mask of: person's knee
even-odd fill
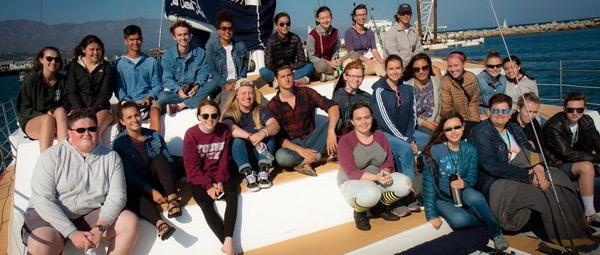
[[[297,165],[296,158],[292,151],[288,149],[282,148],[275,153],[275,158],[277,162],[280,167],[293,167]]]
[[[42,130],[45,129],[51,129],[51,130],[55,129],[56,125],[56,120],[54,116],[52,115],[46,114],[42,114],[44,115],[40,115],[42,126]]]
[[[380,189],[375,186],[377,185],[372,182],[369,183],[373,185],[371,185],[365,186],[361,188],[356,197],[356,201],[359,206],[366,208],[370,208],[374,206],[378,203],[381,198],[382,193]]]
[[[392,173],[393,185],[393,191],[396,196],[403,197],[407,196],[410,192],[411,191],[412,183],[411,179],[406,175],[399,173]]]
[[[463,228],[472,227],[472,223],[471,218],[467,213],[456,213],[447,216],[446,220],[450,226],[454,229],[459,229]]]
[[[462,195],[462,200],[466,203],[464,204],[473,205],[481,203],[486,203],[485,197],[479,192],[471,188],[468,188],[463,190]]]
[[[65,109],[63,107],[60,107],[56,108],[53,112],[53,116],[58,119],[59,118],[66,118],[66,114],[67,114]]]
[[[27,249],[30,254],[60,254],[64,247],[64,239],[57,230],[51,227],[40,227],[32,231],[28,238],[27,243]]]
[[[128,210],[123,210],[120,214],[117,219],[114,227],[115,231],[114,235],[126,234],[133,234],[137,233],[138,229],[138,225],[139,223],[137,215],[132,212]],[[106,235],[111,234],[110,232]]]
[[[588,161],[585,161],[581,162],[577,162],[575,167],[574,165],[574,171],[576,175],[584,176],[587,178],[591,177],[593,178],[595,174],[594,164]]]

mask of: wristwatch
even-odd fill
[[[94,226],[97,227],[100,232],[100,233],[104,233],[106,230],[106,226],[102,225],[98,225]]]

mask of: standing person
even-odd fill
[[[122,132],[113,140],[113,148],[123,160],[123,166],[127,183],[127,208],[152,224],[157,228],[159,237],[163,240],[167,239],[174,233],[175,229],[162,219],[157,205],[167,204],[168,217],[172,218],[180,216],[182,212],[177,200],[178,199],[176,183],[172,166],[173,161],[164,141],[158,132],[141,127],[141,114],[137,103],[130,101],[124,101],[120,103],[118,112],[119,128]]]
[[[188,181],[191,183],[192,196],[199,205],[210,228],[223,245],[221,251],[228,255],[236,254],[234,247],[233,234],[236,222],[238,202],[239,186],[230,176],[229,172],[231,133],[225,124],[218,123],[220,112],[217,104],[209,100],[202,100],[197,107],[197,117],[200,123],[187,130],[184,137],[183,154],[184,165]],[[227,204],[223,221],[215,210],[214,201],[224,199]]]
[[[31,182],[31,190],[30,205],[26,212],[22,231],[25,235],[22,239],[27,241],[27,250],[29,254],[61,254],[68,239],[77,248],[85,252],[89,249],[98,248],[102,239],[109,241],[108,254],[130,254],[137,238],[138,226],[137,216],[124,208],[126,203],[126,185],[121,160],[117,153],[98,143],[98,127],[95,114],[87,111],[78,111],[70,114],[67,119],[68,129],[68,139],[42,153],[35,167]]]
[[[535,95],[539,97],[539,94],[537,84],[534,78],[526,73],[521,67],[521,60],[516,56],[510,56],[510,58],[508,57],[503,60],[503,65],[506,75],[508,82],[505,90],[505,94],[511,97],[513,101],[513,106],[516,107],[516,103],[523,93],[524,94],[530,92],[534,93]],[[514,107],[512,110],[515,111]]]
[[[284,168],[289,167],[300,173],[311,176],[317,175],[312,166],[323,158],[334,159],[337,148],[336,128],[340,114],[339,106],[333,101],[326,98],[311,88],[302,86],[298,87],[294,86],[292,78],[292,69],[289,65],[278,69],[276,73],[280,89],[267,105],[269,109],[281,127],[280,136],[281,140],[281,148],[277,150],[275,157],[279,166]],[[329,119],[315,128],[315,111],[317,107],[327,112]]]
[[[347,64],[344,69],[342,76],[342,79],[338,79],[332,95],[332,100],[338,104],[340,108],[340,125],[338,130],[346,124],[347,124],[350,119],[350,110],[352,106],[357,103],[364,103],[369,104],[371,95],[363,90],[359,89],[364,79],[364,66],[360,60],[356,60]]]
[[[22,130],[29,138],[39,140],[40,153],[52,145],[55,135],[60,143],[67,137],[67,129],[65,105],[66,97],[66,87],[65,83],[66,77],[58,72],[62,67],[62,59],[59,50],[54,47],[44,47],[38,53],[34,61],[33,71],[27,75],[22,84],[16,102],[16,106],[18,114],[18,122]]]
[[[600,135],[595,126],[593,119],[584,113],[586,108],[587,98],[583,93],[574,92],[567,95],[564,100],[564,106],[563,111],[556,114],[545,123],[543,130],[546,157],[550,165],[557,167],[572,180],[577,180],[578,185],[588,222],[596,226],[600,226],[600,214],[595,211],[594,204],[594,185],[595,173],[600,170]]]
[[[462,116],[456,113],[452,113],[440,119],[440,124],[433,133],[432,138],[426,146],[423,151],[426,168],[424,172],[424,201],[426,217],[435,229],[439,229],[442,223],[442,216],[453,229],[471,228],[481,226],[483,222],[490,231],[490,235],[496,249],[501,250],[507,249],[508,245],[502,234],[499,224],[482,194],[475,189],[477,182],[477,152],[476,147],[466,141],[461,141],[463,135],[464,127]],[[461,191],[462,206],[458,207],[453,203],[452,189],[457,189]],[[452,180],[450,175],[456,175],[458,180]]]
[[[542,231],[553,243],[565,246],[569,245],[568,239],[572,238],[575,242],[576,248],[580,251],[597,247],[598,243],[591,236],[589,226],[585,223],[583,211],[577,195],[577,189],[565,174],[556,168],[544,169],[543,164],[531,164],[527,154],[532,150],[525,134],[517,124],[509,122],[512,99],[504,94],[495,94],[489,101],[490,118],[473,127],[469,139],[476,147],[478,151],[479,170],[478,185],[479,189],[487,198],[491,209],[498,218],[501,228],[507,231],[520,231],[524,226],[528,225],[534,229]],[[548,174],[552,175],[554,188],[550,190],[550,184]],[[558,206],[557,198],[563,211],[557,210]],[[542,224],[536,224],[534,219],[540,219]]]
[[[479,108],[480,100],[479,90],[476,76],[471,72],[464,69],[466,59],[466,55],[460,51],[453,51],[447,55],[448,72],[441,78],[441,107],[440,114],[445,115],[451,112],[458,112],[463,118],[465,122],[465,128],[464,135],[467,136],[470,132],[471,127],[480,122]]]
[[[527,136],[529,142],[535,151],[540,151],[540,145],[537,141],[538,138],[541,144],[544,144],[544,136],[542,132],[542,127],[537,118],[538,113],[540,105],[540,100],[534,93],[530,92],[524,94],[525,102],[522,97],[518,99],[516,112],[511,115],[510,121],[519,125],[524,131]],[[537,135],[537,140],[536,138],[535,134]]]
[[[505,93],[507,81],[506,76],[501,73],[501,70],[503,66],[501,57],[499,53],[495,51],[491,51],[487,53],[484,61],[485,65],[485,69],[477,75],[478,84],[480,96],[480,102],[479,111],[481,120],[484,120],[488,118],[489,112],[487,111],[488,107],[488,102],[491,97],[492,96],[499,93]]]
[[[338,155],[340,166],[337,177],[338,185],[345,199],[354,210],[354,218],[356,227],[360,230],[370,230],[371,226],[367,214],[369,210],[375,216],[388,221],[395,221],[401,218],[391,212],[390,205],[396,201],[409,194],[412,183],[406,175],[396,172],[394,168],[394,158],[391,147],[384,134],[373,127],[373,121],[371,109],[366,103],[356,103],[350,109],[350,115],[351,131],[340,138]]]
[[[158,100],[162,106],[166,106],[169,113],[174,114],[186,108],[193,108],[197,106],[199,102],[215,92],[219,88],[216,82],[208,82],[208,69],[205,51],[199,47],[192,47],[190,43],[192,35],[191,33],[192,27],[188,22],[179,20],[170,27],[171,34],[177,45],[166,50],[161,60],[164,91],[160,93]]]
[[[440,77],[434,73],[434,68],[430,57],[423,53],[418,53],[410,59],[410,61],[404,71],[402,78],[408,84],[414,87],[413,91],[415,99],[415,103],[417,120],[417,129],[423,133],[430,134],[436,129],[439,124],[440,114]]]
[[[367,7],[363,4],[358,4],[353,10],[351,15],[353,23],[351,27],[347,29],[344,35],[345,41],[345,46],[349,54],[354,54],[353,59],[359,58],[365,66],[365,74],[370,75],[375,74],[381,77],[385,75],[384,61],[377,48],[374,32],[364,26],[366,25],[368,19],[367,14]]]
[[[117,70],[118,78],[116,95],[119,100],[133,101],[137,103],[144,114],[149,114],[150,120],[150,128],[160,133],[161,131],[161,124],[160,115],[161,117],[160,105],[158,102],[158,95],[163,89],[160,76],[160,67],[155,59],[142,52],[142,47],[143,40],[141,28],[135,25],[130,25],[123,29],[124,38],[124,42],[127,48],[127,53],[120,58],[117,64]]]
[[[238,168],[238,171],[245,176],[248,189],[253,192],[263,189],[271,188],[272,184],[270,180],[268,171],[271,167],[274,159],[273,154],[275,153],[276,141],[275,136],[279,131],[280,127],[277,121],[266,107],[257,103],[257,91],[252,82],[242,82],[245,80],[239,80],[235,86],[235,94],[227,103],[222,118],[222,122],[228,126],[232,131],[233,140],[232,145],[232,157]]]
[[[420,37],[410,24],[412,14],[412,10],[410,5],[406,3],[403,3],[399,5],[397,12],[394,16],[396,22],[393,24],[385,35],[383,44],[384,48],[384,52],[386,56],[393,55],[399,55],[402,59],[403,63],[409,63],[412,57],[419,53],[423,53]]]
[[[306,56],[302,45],[302,41],[299,36],[290,31],[291,25],[291,19],[288,13],[280,12],[275,15],[274,20],[274,24],[276,28],[276,33],[273,33],[267,40],[265,48],[265,66],[259,70],[260,76],[269,83],[274,83],[276,74],[273,72],[282,66],[291,66],[293,71],[294,84],[299,85],[309,84],[309,77],[313,72],[313,67],[312,63],[307,63]]]
[[[116,79],[114,71],[112,67],[108,62],[104,61],[104,53],[105,51],[103,42],[96,35],[86,35],[74,50],[74,58],[69,67],[67,79],[67,87],[68,95],[72,110],[79,111],[90,109],[95,113],[98,123],[98,133],[101,137],[104,131],[113,121],[113,117],[110,111],[110,102],[115,86]]]

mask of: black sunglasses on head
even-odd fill
[[[585,111],[585,108],[575,108],[567,107],[566,110],[569,113],[575,113],[573,112],[582,113]]]
[[[70,129],[80,134],[82,134],[86,132],[87,131],[91,132],[89,133],[93,133],[97,132],[97,129],[99,129],[95,126],[91,126],[93,127],[82,128]]]
[[[218,113],[207,114],[205,113],[206,114],[201,114],[199,115],[203,118],[201,119],[208,120],[209,118],[209,117],[213,119],[217,119],[219,115]]]

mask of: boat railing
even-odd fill
[[[0,176],[2,176],[8,167],[12,163],[15,158],[14,152],[16,152],[16,145],[11,143],[10,136],[14,131],[18,129],[16,108],[15,99],[13,99],[6,102],[0,103],[0,111],[1,109],[0,119]]]

